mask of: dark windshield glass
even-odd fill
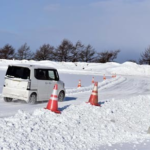
[[[30,77],[30,72],[29,68],[20,67],[16,66],[9,66],[7,70],[6,75],[8,77],[12,77],[25,79],[29,79]]]

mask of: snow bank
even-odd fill
[[[150,139],[150,135],[146,133],[150,124],[150,96],[145,96],[139,95],[139,96],[128,98],[130,99],[123,99],[117,100],[113,99],[110,101],[106,102],[99,107],[92,106],[89,104],[83,103],[79,105],[72,105],[66,108],[61,108],[62,114],[59,115],[51,112],[51,111],[43,109],[37,109],[31,114],[22,111],[18,111],[16,115],[12,117],[0,119],[0,149],[40,149],[62,149],[71,150],[69,149],[88,150],[99,149],[99,147],[106,144],[110,146],[113,144],[121,142],[123,143],[128,142],[134,142],[139,143],[146,139]]]
[[[59,72],[65,73],[78,74],[89,74],[94,75],[98,74],[101,75],[106,74],[104,75],[110,76],[114,73],[121,75],[150,75],[150,65],[139,65],[135,63],[131,62],[126,62],[122,64],[112,62],[104,63],[96,63],[78,62],[63,62],[45,61],[36,61],[30,60],[32,61],[22,60],[23,61],[17,60],[10,60],[0,59],[0,67],[6,69],[9,64],[18,64],[23,63],[41,65],[58,68]]]
[[[101,90],[105,88],[107,88],[115,85],[116,84],[120,83],[126,80],[126,78],[124,77],[118,77],[114,78],[101,81],[103,82],[98,82],[98,89]],[[75,94],[78,93],[76,94],[80,93],[92,91],[93,89],[94,84],[89,86],[77,88],[71,89],[66,89],[66,96]]]

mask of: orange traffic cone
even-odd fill
[[[113,75],[112,73],[112,78],[115,78],[116,77],[116,73],[114,73]]]
[[[78,87],[79,89],[81,86],[81,80],[79,80]]]
[[[88,102],[89,103],[92,105],[96,106],[100,106],[100,104],[98,104],[98,82],[95,82],[93,90]]]
[[[92,79],[92,85],[94,82],[94,76]]]
[[[103,80],[106,80],[106,77],[104,73]]]
[[[114,74],[112,74],[112,78],[114,78]]]
[[[46,108],[44,109],[48,109],[52,111],[53,112],[57,113],[61,113],[58,109],[58,98],[57,94],[58,86],[56,83],[53,89],[53,91],[50,98]]]

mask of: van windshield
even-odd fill
[[[31,69],[22,67],[16,66],[9,66],[6,73],[6,76],[11,78],[15,78],[28,79],[30,78],[30,70]]]

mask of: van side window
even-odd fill
[[[41,80],[54,80],[58,81],[59,79],[59,77],[57,71],[53,69],[35,69],[35,78]]]
[[[54,70],[48,70],[48,76],[49,80],[55,80],[55,75]]]
[[[47,80],[47,70],[41,69],[35,69],[35,78],[39,79],[40,80]]]
[[[48,80],[54,80],[58,81],[59,79],[58,73],[57,70],[55,70],[49,69],[48,72]]]

